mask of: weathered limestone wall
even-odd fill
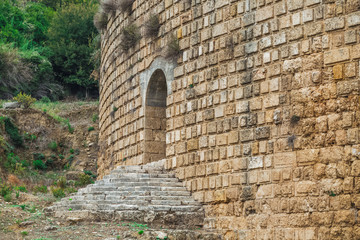
[[[198,200],[204,203],[208,217],[207,228],[229,229],[227,238],[235,239],[360,239],[360,226],[357,219],[360,202],[359,88],[360,74],[359,62],[360,58],[360,3],[356,0],[194,0],[190,1],[168,0],[136,0],[130,17],[119,14],[109,21],[102,45],[103,51],[100,102],[100,144],[99,174],[102,176],[118,164],[145,164],[145,109],[141,75],[161,53],[171,33],[179,37],[182,54],[178,59],[171,87],[168,91],[166,115],[166,146],[167,168],[175,171]],[[132,22],[140,26],[152,12],[159,13],[162,26],[158,38],[154,39],[143,38],[138,45],[127,53],[116,54],[121,28]]]

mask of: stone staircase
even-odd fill
[[[96,182],[63,199],[52,206],[46,209],[46,213],[61,218],[76,219],[76,221],[124,221],[148,224],[149,227],[174,229],[198,229],[204,225],[204,210],[201,204],[194,200],[180,181],[176,178],[174,174],[164,171],[164,160],[140,166],[121,166],[112,171],[111,174]],[[217,238],[208,238],[211,239],[219,239]]]

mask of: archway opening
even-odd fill
[[[144,157],[145,163],[157,161],[166,158],[166,107],[167,89],[166,78],[162,70],[156,70],[151,77],[148,86],[146,94],[145,111],[145,150],[144,148],[145,155]]]

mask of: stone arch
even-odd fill
[[[146,93],[145,104],[145,146],[144,150],[145,152],[144,159],[145,163],[150,162],[157,161],[166,158],[166,105],[167,91],[168,89],[165,74],[161,69],[157,69],[152,75],[149,80],[147,89]]]

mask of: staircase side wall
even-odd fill
[[[182,54],[178,58],[170,93],[167,99],[167,169],[173,170],[198,200],[205,204],[208,228],[228,229],[228,239],[338,239],[360,239],[360,227],[357,218],[360,205],[359,87],[360,33],[360,5],[357,0],[341,1],[299,0],[195,0],[189,1],[169,0],[161,1],[135,0],[131,17],[118,13],[108,21],[108,29],[103,36],[102,51],[102,69],[100,93],[100,142],[99,175],[103,176],[117,164],[143,164],[144,122],[144,110],[140,76],[163,51],[171,34],[179,38],[179,43]],[[153,10],[160,15],[161,28],[157,38],[142,38],[136,46],[127,53],[115,54],[120,40],[120,29],[132,21],[139,26],[147,20]]]

